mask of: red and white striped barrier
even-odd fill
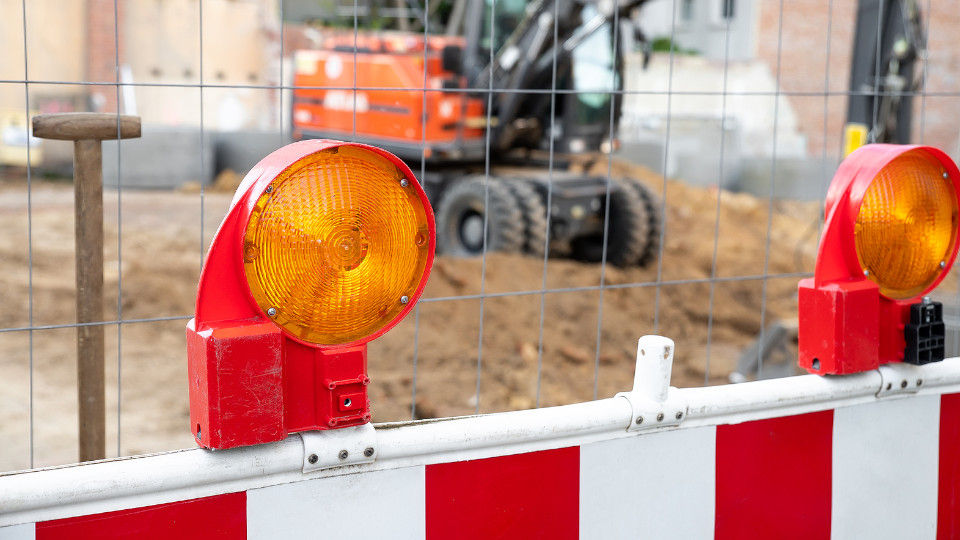
[[[949,538],[960,535],[960,358],[923,366],[891,365],[866,373],[841,377],[806,376],[718,387],[679,390],[662,385],[672,357],[671,341],[648,336],[641,341],[635,390],[610,399],[568,406],[473,417],[372,426],[294,435],[279,443],[214,452],[198,449],[58,468],[0,475],[0,539],[99,538],[406,538]]]

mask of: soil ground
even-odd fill
[[[476,259],[437,258],[425,295],[414,314],[368,348],[374,422],[552,406],[611,396],[631,387],[638,337],[656,332],[677,341],[672,384],[683,387],[727,383],[744,349],[758,336],[762,321],[795,319],[797,272],[812,272],[820,210],[819,204],[773,201],[745,195],[687,186],[640,170],[614,166],[613,176],[628,174],[644,179],[657,194],[666,191],[664,244],[662,260],[645,268],[619,268],[550,257],[545,270],[543,258],[498,254]],[[202,256],[233,195],[217,189],[203,193],[107,190],[105,194],[105,266],[107,319],[130,321],[107,325],[107,455],[126,455],[193,447],[189,429],[184,325],[191,314]],[[76,340],[75,323],[73,185],[32,178],[29,191],[21,172],[9,171],[0,179],[0,369],[0,471],[74,462],[77,454]]]

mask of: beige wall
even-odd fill
[[[30,80],[67,81],[82,81],[84,77],[85,2],[56,0],[30,0],[26,5],[26,29],[28,53],[28,75]],[[0,0],[0,60],[0,80],[24,81],[24,30],[22,0]],[[82,87],[73,85],[50,85],[36,84],[30,86],[31,108],[43,110],[45,103],[62,98],[71,99],[82,91]],[[26,98],[23,83],[9,84],[0,84],[0,108],[24,109]]]
[[[276,128],[279,117],[276,90],[255,88],[221,88],[215,86],[270,86],[279,84],[279,56],[279,20],[276,0],[204,0],[202,7],[202,38],[199,0],[130,0],[127,5],[126,21],[128,28],[125,37],[126,55],[135,83],[189,85],[194,87],[181,88],[162,86],[137,87],[135,93],[137,111],[145,123],[169,125],[199,125],[201,116],[201,90],[193,85],[215,85],[202,90],[202,112],[204,127],[211,130],[266,129]]]
[[[200,0],[121,0],[121,63],[128,66],[132,82],[160,85],[134,88],[135,109],[145,124],[200,126],[201,114],[201,23]],[[276,86],[280,79],[279,10],[277,0],[203,0],[202,5],[203,84],[231,86]],[[106,49],[111,66],[116,62],[112,31],[114,11],[106,8],[88,18],[88,0],[31,0],[27,2],[27,38],[30,80],[84,81],[90,78],[87,55],[93,41],[110,41]],[[202,91],[204,127],[211,130],[277,129],[281,116],[276,89],[207,87]],[[30,86],[31,109],[47,112],[89,109],[88,95],[100,96],[94,103],[105,103],[104,110],[114,110],[115,86],[48,85],[34,84]],[[0,81],[24,81],[22,0],[0,0]],[[26,107],[23,83],[0,83],[0,109]],[[87,27],[98,17],[106,22],[98,27],[103,36],[87,36]],[[92,77],[113,82],[113,72]]]

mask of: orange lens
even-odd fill
[[[958,204],[953,185],[938,160],[924,150],[911,150],[897,157],[884,167],[869,186],[863,198],[855,226],[855,242],[858,259],[867,276],[878,284],[881,294],[893,299],[907,299],[923,293],[944,270],[954,248],[958,223]]]
[[[424,205],[412,180],[382,156],[364,148],[343,146],[308,155],[280,174],[255,203],[245,232],[243,251],[244,268],[251,293],[262,310],[285,331],[306,342],[323,345],[347,344],[369,337],[393,321],[413,297],[423,279],[429,257],[430,229]]]

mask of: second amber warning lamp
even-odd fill
[[[958,192],[960,172],[948,155],[933,147],[874,144],[857,149],[844,160],[833,179],[826,199],[826,217],[813,278],[801,281],[799,288],[799,364],[812,373],[829,374],[854,373],[877,368],[881,364],[895,362],[921,364],[944,359],[944,327],[941,305],[925,296],[947,276],[958,254]]]
[[[408,167],[392,154],[366,145],[324,140],[311,140],[291,144],[267,156],[245,177],[211,246],[199,282],[195,317],[187,326],[191,425],[196,441],[203,447],[226,448],[281,440],[293,432],[354,426],[370,421],[366,364],[366,343],[388,331],[410,312],[425,286],[433,260],[435,241],[434,215],[423,190]]]

